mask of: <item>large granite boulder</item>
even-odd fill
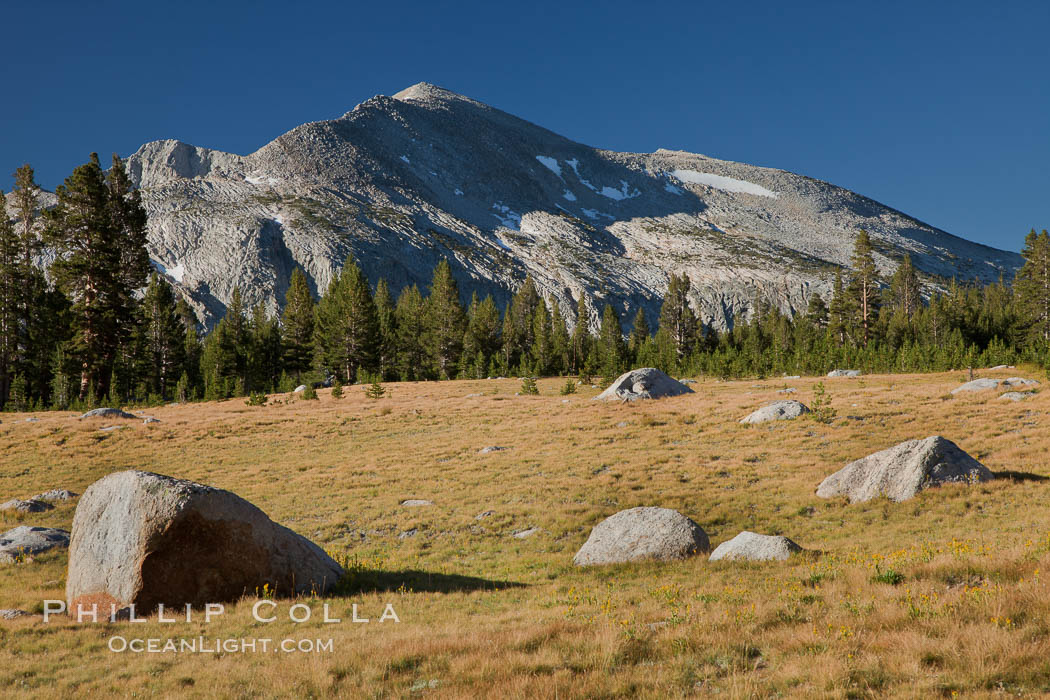
[[[757,534],[749,531],[743,531],[733,538],[720,544],[712,553],[709,559],[712,561],[723,560],[780,561],[788,559],[792,554],[802,551],[801,547],[787,537]]]
[[[167,606],[200,605],[231,600],[253,592],[266,584],[280,595],[323,592],[336,583],[344,571],[316,544],[271,520],[256,506],[228,491],[143,471],[122,471],[107,476],[91,485],[82,495],[74,515],[66,593],[70,610],[97,603],[103,611],[115,604],[119,610],[134,603],[137,613],[152,611],[159,603]]]
[[[599,400],[608,400],[631,401],[641,399],[656,399],[694,393],[692,389],[655,368],[641,368],[624,373],[619,377],[604,391],[595,398]]]
[[[745,424],[757,424],[772,421],[793,419],[810,412],[809,408],[797,400],[780,400],[761,407],[739,421]]]
[[[830,371],[827,375],[828,378],[840,378],[845,377],[849,378],[858,377],[861,375],[861,371],[852,369],[837,369]]]
[[[582,566],[620,563],[647,559],[660,560],[673,560],[682,559],[709,550],[709,541],[705,532],[698,524],[675,510],[656,507],[637,507],[616,513],[595,526],[586,542],[574,557],[574,565]]]
[[[66,547],[69,543],[69,532],[60,529],[22,525],[0,535],[0,562],[9,563],[17,560],[18,556],[30,556],[42,553],[55,548]]]
[[[816,494],[824,498],[847,496],[853,503],[871,500],[883,495],[894,501],[903,501],[913,497],[921,490],[944,483],[955,482],[969,483],[990,480],[995,477],[988,469],[949,440],[939,436],[933,436],[920,440],[910,440],[853,462],[825,479],[818,487]]]

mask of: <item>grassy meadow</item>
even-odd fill
[[[261,408],[241,400],[148,409],[161,422],[80,420],[72,413],[0,414],[0,501],[62,487],[79,492],[110,471],[136,467],[230,489],[348,563],[352,571],[342,596],[303,601],[314,611],[310,622],[289,621],[290,601],[276,601],[277,623],[254,622],[255,594],[229,606],[217,621],[76,624],[64,616],[0,621],[0,693],[54,698],[75,695],[134,697],[558,697],[963,697],[1050,693],[1050,480],[1047,392],[1018,403],[997,400],[997,391],[952,397],[947,393],[968,377],[955,373],[822,379],[837,415],[829,425],[805,418],[754,427],[737,421],[763,403],[785,397],[812,403],[817,380],[697,381],[694,395],[632,404],[594,403],[594,387],[561,397],[562,378],[539,380],[540,396],[516,396],[521,382],[512,379],[386,385],[387,397],[374,401],[355,385],[338,401],[323,389],[315,402],[277,395]],[[812,552],[785,563],[709,563],[704,555],[683,562],[576,569],[570,561],[595,524],[617,511],[642,504],[674,508],[700,523],[715,546],[744,530],[787,535]],[[819,481],[846,463],[904,440],[940,434],[1004,477],[988,484],[935,488],[905,503],[824,501],[813,494]],[[113,653],[108,648],[113,637],[332,639],[332,651],[308,653]],[[64,599],[65,550],[19,564],[0,565],[0,608],[40,610],[43,599]],[[22,517],[0,513],[0,532],[22,524],[70,528],[76,502]],[[1020,368],[981,376],[1044,376]],[[401,622],[376,620],[389,602]],[[342,623],[321,622],[325,602]],[[427,499],[431,506],[403,507],[405,499]],[[369,623],[350,622],[352,604]],[[486,445],[508,449],[479,455]]]

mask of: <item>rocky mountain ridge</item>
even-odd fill
[[[302,267],[316,292],[321,293],[349,255],[355,256],[373,283],[384,276],[394,292],[415,282],[425,289],[436,262],[448,257],[464,295],[490,293],[503,305],[528,273],[570,319],[581,292],[592,301],[594,323],[606,301],[615,305],[626,325],[640,306],[654,323],[670,273],[687,273],[693,282],[693,303],[706,324],[723,329],[762,298],[790,313],[804,310],[813,292],[828,297],[835,268],[847,266],[857,230],[868,229],[876,246],[879,269],[888,276],[906,252],[929,280],[952,277],[987,282],[1014,273],[1021,256],[960,239],[853,192],[801,175],[683,152],[621,153],[588,147],[471,99],[422,82],[390,97],[376,96],[336,119],[302,124],[249,155],[240,156],[169,140],[147,143],[126,160],[129,173],[141,189],[149,217],[149,246],[154,265],[180,289],[208,325],[221,317],[235,285],[249,303],[264,302],[273,312],[281,307],[292,269]]]

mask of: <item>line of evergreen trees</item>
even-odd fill
[[[94,154],[56,190],[57,205],[41,213],[32,169],[25,165],[15,173],[13,222],[0,196],[0,406],[9,410],[227,398],[262,391],[289,391],[300,383],[443,379],[519,375],[580,375],[612,378],[632,366],[655,366],[669,373],[733,377],[823,373],[836,366],[883,372],[933,371],[1030,361],[1046,366],[1050,353],[1050,235],[1033,231],[1026,238],[1024,266],[1010,286],[1001,281],[984,287],[954,284],[924,303],[917,271],[907,256],[889,281],[879,279],[869,235],[859,232],[849,270],[837,272],[830,301],[813,294],[806,312],[790,318],[760,299],[750,320],[738,319],[731,330],[720,333],[704,327],[689,304],[690,279],[673,274],[653,333],[643,310],[637,310],[626,337],[617,310],[604,304],[597,334],[590,332],[591,301],[580,295],[572,325],[527,277],[502,313],[491,296],[474,295],[465,307],[448,261],[437,264],[426,295],[415,284],[401,290],[396,299],[382,278],[373,289],[357,263],[350,258],[316,302],[302,270],[294,270],[281,316],[269,316],[262,304],[246,309],[238,289],[233,292],[225,317],[204,337],[190,308],[150,266],[145,244],[146,215],[118,157],[105,172]],[[45,248],[54,253],[49,276],[42,274],[37,259]]]

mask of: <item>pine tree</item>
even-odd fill
[[[248,367],[249,391],[271,391],[275,389],[283,368],[283,343],[280,323],[276,317],[270,317],[263,302],[259,302],[253,309],[249,326],[250,338]]]
[[[379,328],[375,305],[367,280],[360,268],[352,258],[348,258],[340,274],[333,279],[327,291],[317,305],[315,320],[315,347],[320,365],[339,373],[344,383],[353,383],[357,377],[359,368],[369,372],[376,370],[379,341]]]
[[[524,282],[512,299],[505,312],[502,335],[504,362],[508,368],[515,368],[526,357],[534,341],[534,315],[540,303],[540,297],[531,276],[527,276]]]
[[[849,320],[851,313],[851,306],[844,287],[841,271],[836,268],[833,284],[833,290],[831,302],[828,313],[828,331],[838,345],[845,345],[849,337]]]
[[[690,306],[688,297],[691,285],[689,278],[684,274],[680,276],[672,274],[670,278],[668,289],[662,304],[659,322],[659,326],[666,330],[674,346],[679,363],[692,352],[698,333],[698,321]]]
[[[402,381],[414,381],[429,378],[428,357],[423,345],[423,337],[426,325],[424,300],[417,286],[412,285],[401,290],[395,310],[398,355],[397,360],[398,373]]]
[[[205,337],[201,351],[200,368],[204,389],[204,398],[208,400],[218,400],[228,398],[237,393],[239,379],[242,375],[238,369],[239,351],[230,328],[230,312],[228,307],[226,316]]]
[[[810,323],[817,328],[822,328],[828,325],[828,307],[819,293],[813,293],[809,299],[805,316]]]
[[[142,311],[146,369],[144,373],[147,379],[149,392],[168,399],[184,370],[185,354],[185,330],[178,316],[174,293],[169,283],[153,273],[141,304]]]
[[[179,298],[176,304],[176,315],[182,324],[183,332],[183,372],[179,379],[175,399],[180,402],[185,402],[200,395],[203,388],[203,381],[201,373],[201,360],[202,348],[198,328],[197,319],[184,299]]]
[[[581,292],[577,302],[577,308],[572,338],[569,372],[577,374],[582,373],[587,359],[590,354],[593,339],[590,332],[590,314],[585,293]]]
[[[483,300],[479,301],[475,292],[467,314],[467,329],[464,335],[463,357],[473,368],[472,372],[467,372],[474,378],[482,378],[486,375],[493,358],[499,350],[501,337],[501,323],[499,311],[491,295],[487,295]]]
[[[381,399],[387,391],[376,377],[365,390],[366,397],[374,400]]]
[[[392,379],[396,377],[397,355],[397,335],[395,306],[387,282],[381,278],[377,283],[374,299],[379,327],[379,345],[378,358],[379,372],[383,379]]]
[[[611,305],[606,304],[603,312],[601,328],[597,344],[598,348],[599,369],[605,378],[615,378],[623,371],[625,364],[625,348],[621,323],[618,315]]]
[[[145,230],[146,216],[136,191],[132,190],[121,162],[116,157],[108,178],[103,172],[96,154],[92,154],[89,163],[77,168],[56,191],[57,204],[50,212],[44,238],[57,254],[51,270],[58,284],[72,300],[73,328],[74,333],[70,348],[77,358],[81,368],[80,395],[85,398],[92,389],[96,396],[108,396],[110,378],[118,346],[132,331],[133,291],[143,285],[148,269],[148,256],[145,250]]]
[[[642,349],[650,339],[651,335],[650,329],[643,308],[639,307],[634,319],[628,342],[628,354],[632,362],[637,365]]]
[[[314,302],[305,273],[297,266],[292,273],[284,307],[282,314],[282,339],[284,350],[283,362],[285,370],[293,374],[297,382],[301,380],[302,373],[310,369],[314,355]]]
[[[19,332],[21,267],[19,238],[8,216],[5,195],[0,190],[0,411],[8,400],[12,380],[15,373],[18,348]]]
[[[40,187],[36,184],[34,170],[26,163],[15,171],[15,187],[12,192],[13,211],[18,227],[17,276],[19,280],[16,291],[17,317],[16,345],[13,371],[22,375],[27,397],[40,397],[47,393],[50,371],[48,360],[56,345],[69,334],[62,317],[69,302],[62,295],[49,288],[42,270],[32,263],[34,259],[42,250],[38,212]]]
[[[917,312],[921,303],[921,288],[916,270],[914,266],[910,255],[905,255],[891,279],[889,291],[889,301],[893,310],[899,312],[909,319]]]
[[[462,348],[463,338],[466,327],[466,316],[460,300],[458,288],[446,258],[439,262],[434,271],[430,291],[425,304],[425,312],[426,326],[424,344],[431,357],[437,374],[440,378],[449,379],[454,377]]]
[[[225,325],[225,333],[230,350],[233,365],[230,377],[235,383],[233,394],[238,395],[247,394],[249,383],[248,379],[251,336],[245,307],[239,287],[234,287],[231,293],[231,297],[223,321]]]
[[[553,374],[560,375],[567,373],[569,369],[569,356],[571,342],[565,322],[560,310],[560,305],[554,300],[551,315],[551,349],[552,359],[551,370]]]
[[[861,341],[865,346],[873,338],[875,325],[880,306],[880,296],[878,274],[874,259],[872,243],[867,232],[862,228],[858,234],[851,259],[853,274],[848,290],[856,314],[855,325],[859,328]]]
[[[1044,344],[1050,342],[1050,236],[1045,229],[1039,234],[1033,229],[1026,237],[1022,255],[1025,261],[1021,269],[1015,277],[1014,286],[1017,303],[1023,326],[1029,338],[1040,341]]]
[[[120,261],[113,301],[121,331],[121,337],[128,337],[134,330],[130,324],[135,319],[134,310],[137,304],[133,294],[145,284],[151,269],[147,246],[147,215],[141,201],[141,193],[133,186],[123,161],[115,153],[112,157],[111,167],[106,176],[110,217],[118,236]]]
[[[552,328],[550,315],[545,301],[541,298],[533,316],[533,341],[529,354],[532,372],[541,376],[550,375],[553,362]]]

